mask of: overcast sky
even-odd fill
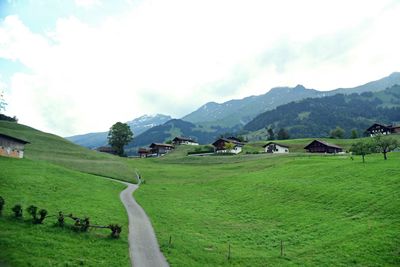
[[[106,130],[117,121],[127,121],[144,114],[162,113],[180,118],[208,101],[221,102],[236,98],[265,93],[272,87],[302,84],[308,88],[326,90],[342,87],[351,87],[381,78],[399,70],[400,56],[400,1],[378,0],[293,1],[175,0],[136,1],[80,0],[0,0],[0,87],[8,103],[6,114],[18,116],[20,122],[39,129],[64,136]]]

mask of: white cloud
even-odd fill
[[[89,8],[95,6],[101,6],[101,2],[98,0],[75,0],[75,4],[80,7]]]
[[[20,121],[41,129],[64,135],[104,130],[118,120],[126,121],[145,113],[165,113],[178,117],[182,116],[208,101],[222,101],[254,94],[264,93],[273,86],[295,85],[301,83],[309,87],[325,89],[355,85],[382,77],[398,69],[399,55],[399,39],[394,32],[395,25],[400,25],[399,4],[387,7],[392,1],[301,1],[172,1],[147,1],[131,7],[120,14],[107,17],[100,23],[94,25],[77,16],[58,18],[55,29],[42,33],[34,32],[16,16],[9,16],[0,25],[0,58],[19,61],[28,68],[31,72],[14,74],[6,91],[10,96],[9,112],[18,116]],[[77,1],[81,4],[94,4],[99,1]]]

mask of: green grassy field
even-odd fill
[[[0,132],[22,138],[32,142],[26,149],[26,159],[19,160],[0,157],[0,195],[7,199],[4,214],[0,219],[0,265],[21,266],[129,266],[127,235],[127,217],[118,195],[124,186],[90,173],[132,181],[134,169],[139,169],[145,182],[134,195],[150,216],[163,252],[172,266],[400,266],[400,195],[400,153],[390,153],[386,162],[380,154],[367,156],[365,165],[360,158],[346,155],[311,155],[304,153],[303,147],[312,139],[278,141],[290,146],[292,153],[288,155],[248,154],[244,153],[233,156],[185,156],[194,147],[182,146],[169,155],[156,159],[123,159],[78,147],[59,137],[43,133],[22,125],[0,122]],[[26,207],[33,204],[54,214],[60,210],[82,216],[90,216],[92,222],[101,225],[117,223],[124,227],[120,240],[108,239],[109,230],[96,230],[82,235],[67,229],[59,229],[53,226],[55,218],[46,220],[44,225],[33,225],[27,221],[16,221],[10,217],[12,206],[18,203]],[[261,151],[264,142],[246,144],[244,152]],[[354,140],[333,140],[325,140],[348,149]],[[229,245],[231,249],[231,259],[227,259]],[[281,256],[281,242],[283,242],[283,256]]]
[[[400,266],[400,260],[400,195],[400,153],[390,153],[388,161],[384,161],[382,155],[368,155],[364,165],[359,157],[339,156],[328,156],[302,154],[277,156],[263,154],[234,156],[182,157],[187,148],[181,148],[178,152],[159,159],[133,159],[132,164],[140,170],[146,182],[135,195],[151,218],[161,246],[171,266]],[[227,259],[229,245],[231,245],[231,260]],[[281,241],[283,241],[284,255],[280,255]],[[300,146],[304,145],[294,140],[288,140]],[[171,235],[172,245],[167,244]]]
[[[127,237],[128,222],[126,212],[119,198],[119,194],[126,186],[91,173],[133,182],[134,167],[128,164],[128,160],[86,149],[73,144],[57,136],[41,132],[23,125],[0,121],[0,132],[21,138],[31,142],[26,148],[25,153],[26,159],[15,159],[0,157],[0,194],[6,201],[5,209],[0,219],[0,265],[22,266],[130,266]],[[61,229],[53,226],[57,218],[46,218],[44,225],[34,225],[29,222],[29,216],[24,209],[25,217],[23,221],[13,220],[11,208],[16,204],[21,204],[25,210],[30,204],[48,210],[50,216],[62,211],[66,214],[72,213],[79,217],[90,217],[92,223],[98,225],[118,224],[122,226],[121,239],[113,240],[109,238],[110,230],[106,229],[90,231],[89,233],[77,233],[69,229]]]
[[[0,121],[0,133],[6,134],[29,141],[31,144],[26,144],[25,158],[35,160],[45,161],[83,172],[134,182],[134,169],[127,163],[127,159],[118,157],[104,153],[101,153],[78,146],[58,136],[42,132],[27,126],[11,122]]]
[[[127,218],[125,210],[119,199],[119,194],[125,186],[100,177],[66,169],[49,163],[24,159],[23,160],[0,157],[0,195],[5,199],[6,203],[3,214],[0,218],[0,265],[5,264],[13,266],[130,266],[127,237]],[[30,205],[34,205],[47,210],[51,216],[63,211],[65,215],[71,213],[79,217],[90,217],[92,223],[99,225],[107,225],[111,223],[121,224],[123,228],[120,239],[116,240],[109,238],[109,229],[100,229],[86,233],[78,233],[71,230],[55,227],[56,217],[47,218],[42,226],[32,224],[28,214],[25,210]],[[11,208],[16,204],[20,204],[24,207],[24,220],[20,221],[13,218]],[[65,219],[66,223],[73,224],[72,220]]]

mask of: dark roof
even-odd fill
[[[243,146],[244,144],[235,140],[226,138],[220,138],[216,140],[212,145],[214,145],[215,146],[218,141],[222,141],[235,144],[236,145],[241,145]]]
[[[184,141],[195,142],[192,138],[186,137],[176,137],[172,140],[175,141]]]
[[[11,136],[5,134],[1,134],[0,132],[0,137],[3,137],[11,139],[17,142],[19,142],[25,144],[31,143],[25,140],[21,139]]]
[[[289,146],[280,144],[275,142],[269,142],[263,146],[264,148],[269,145],[272,144],[274,144],[282,147],[289,148]]]
[[[308,149],[309,146],[315,142],[321,143],[322,144],[326,146],[335,148],[342,149],[342,147],[338,146],[337,145],[328,143],[324,141],[318,140],[314,140],[305,147],[304,148],[304,149]]]
[[[393,128],[392,125],[386,125],[379,123],[375,123],[366,130],[368,131],[372,128],[376,126],[380,126],[384,128],[389,128],[387,129]]]
[[[173,148],[174,146],[170,144],[158,143],[153,143],[149,146],[152,148],[157,147],[171,147]]]

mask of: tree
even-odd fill
[[[278,140],[282,140],[289,139],[290,137],[288,132],[283,128],[282,128],[278,131],[277,138]]]
[[[272,128],[269,128],[267,131],[268,135],[267,139],[270,140],[274,140],[275,138],[275,134]]]
[[[353,139],[357,139],[358,137],[358,131],[356,129],[352,129],[351,134],[351,138]]]
[[[396,139],[395,139],[388,137],[384,137],[381,135],[378,135],[374,136],[374,143],[376,152],[381,153],[383,153],[384,157],[384,160],[387,160],[387,153],[393,150],[399,146],[399,144]]]
[[[353,143],[351,146],[350,151],[355,155],[361,155],[362,157],[363,163],[365,163],[365,157],[367,154],[371,154],[373,151],[373,144],[372,144],[369,142],[365,142],[359,141],[361,142]]]
[[[344,129],[343,129],[338,126],[336,128],[330,131],[330,138],[337,139],[343,139],[344,137],[345,132]]]
[[[235,148],[235,144],[230,142],[226,142],[224,146],[225,149],[227,153],[231,153],[231,151]]]
[[[7,104],[4,99],[4,95],[3,92],[0,92],[0,113],[2,110],[5,111],[5,107]]]
[[[128,144],[133,138],[133,134],[129,126],[125,123],[117,122],[111,127],[109,132],[108,135],[108,142],[111,147],[116,151],[117,155],[122,156],[124,155],[124,146]]]

